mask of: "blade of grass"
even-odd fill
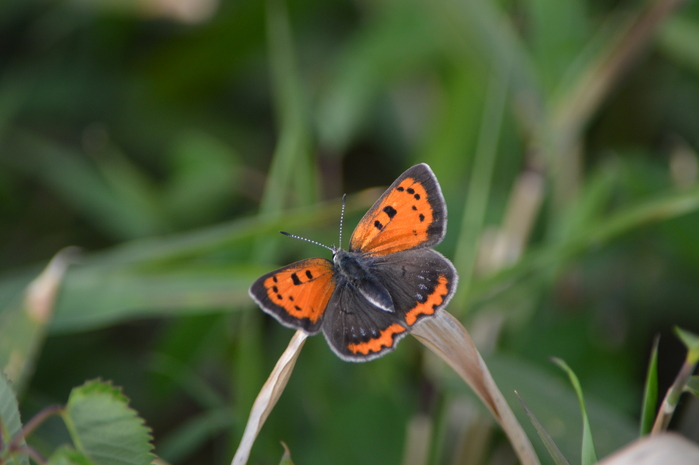
[[[527,415],[531,421],[543,443],[556,464],[557,465],[569,465],[569,463],[563,455],[551,436],[544,428],[530,409],[520,396],[518,392],[514,392],[521,403]]]
[[[642,415],[640,425],[640,436],[643,436],[651,432],[656,412],[658,397],[658,383],[657,366],[658,352],[659,336],[655,337],[653,345],[647,373],[642,406]]]
[[[496,72],[492,76],[488,91],[481,128],[461,224],[461,228],[454,257],[454,263],[460,274],[460,286],[455,298],[455,306],[459,309],[464,309],[464,305],[473,274],[488,203],[495,162],[497,155],[497,145],[500,134],[503,115],[505,108],[508,86],[508,78],[506,74]]]
[[[279,137],[270,169],[260,209],[262,213],[278,212],[290,205],[308,205],[316,199],[315,184],[310,161],[310,133],[307,101],[296,64],[292,33],[284,0],[267,0],[266,5],[266,23],[274,101],[279,131]]]
[[[652,428],[651,435],[656,435],[666,430],[674,413],[680,397],[686,385],[699,362],[699,336],[693,334],[689,332],[676,327],[675,331],[680,340],[684,343],[688,350],[685,360],[676,378],[672,385],[668,390],[664,398]]]
[[[596,222],[579,231],[564,242],[557,243],[529,253],[513,266],[473,284],[471,294],[468,298],[467,306],[500,289],[504,289],[506,283],[519,279],[533,272],[540,272],[552,265],[557,265],[591,247],[598,247],[627,232],[644,225],[679,217],[699,209],[699,188],[680,194],[674,193],[665,193],[656,198],[614,213],[605,219]]]
[[[694,395],[694,396],[699,397],[699,375],[695,376],[691,376],[689,380],[687,382],[685,388],[686,391],[689,392]]]
[[[583,423],[582,454],[581,465],[592,465],[598,461],[586,408],[581,386],[577,377],[570,367],[561,359],[557,358],[553,358],[553,361],[566,372],[575,390],[579,400]]]

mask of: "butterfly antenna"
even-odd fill
[[[345,208],[346,200],[346,194],[344,194],[342,200],[341,214],[340,221],[339,242],[339,249],[342,249],[342,242],[343,224]]]
[[[300,240],[312,243],[320,246],[332,251],[334,253],[336,253],[334,249],[319,242],[303,237],[292,234],[287,232],[281,231],[280,232],[280,233],[286,236],[294,238]]]

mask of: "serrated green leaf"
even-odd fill
[[[649,433],[652,429],[655,418],[658,396],[658,385],[657,366],[658,346],[659,338],[656,336],[653,346],[646,379],[642,408],[642,416],[640,424],[640,435],[643,436]]]
[[[549,433],[544,428],[533,413],[519,395],[516,390],[515,392],[532,424],[533,425],[549,453],[557,465],[569,465],[569,463],[560,450]]]
[[[19,433],[22,427],[17,401],[11,385],[9,381],[0,370],[0,445],[7,444],[15,435]],[[18,454],[11,457],[6,458],[8,465],[13,465],[17,464],[24,465],[30,465],[27,456]],[[0,460],[2,457],[2,449],[0,449]],[[25,445],[25,441],[21,441],[20,445]]]
[[[49,457],[48,465],[97,465],[87,457],[70,446],[64,445],[54,452],[50,458]]]
[[[697,397],[699,397],[699,375],[695,376],[692,376],[688,381],[685,386],[685,390],[690,393]]]
[[[118,388],[109,383],[98,380],[94,380],[72,390],[68,402],[64,415],[64,419],[77,450],[88,456],[97,465],[149,465],[153,459],[150,431],[136,412],[128,406],[128,400]]]
[[[581,412],[583,420],[582,456],[581,465],[591,465],[597,462],[597,455],[595,449],[589,421],[582,391],[578,378],[569,366],[561,359],[553,358],[554,363],[558,365],[567,373],[572,384],[577,394],[580,405]]]

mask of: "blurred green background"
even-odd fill
[[[665,393],[685,355],[671,330],[674,324],[699,333],[699,4],[676,1],[499,0],[260,1],[252,0],[3,0],[0,4],[0,318],[20,307],[23,290],[57,251],[72,244],[83,248],[82,259],[67,272],[47,333],[36,332],[35,374],[25,378],[21,401],[24,422],[46,405],[65,402],[70,388],[98,376],[120,385],[152,429],[157,453],[172,464],[230,463],[255,396],[292,334],[253,306],[246,289],[257,276],[292,260],[329,254],[322,248],[279,236],[280,229],[336,245],[341,194],[349,194],[345,237],[386,186],[413,163],[428,162],[441,182],[450,213],[448,235],[438,249],[453,260],[461,276],[459,292],[448,308],[469,328],[515,412],[529,426],[511,391],[517,389],[573,464],[579,463],[581,421],[576,399],[563,373],[548,360],[560,356],[577,372],[585,392],[599,454],[604,456],[636,436],[643,382],[652,339],[660,333],[660,392]],[[346,364],[333,355],[321,336],[308,340],[287,388],[257,440],[250,463],[278,464],[285,440],[296,464],[510,464],[514,460],[504,438],[462,383],[411,337],[392,354],[368,364]],[[697,404],[686,399],[672,427],[698,441]],[[32,439],[38,450],[49,450],[66,435],[59,422],[50,421]],[[0,320],[0,338],[8,342],[17,331],[9,317]],[[529,434],[545,464],[548,457],[535,434]]]

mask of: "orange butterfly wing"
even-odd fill
[[[255,281],[249,291],[250,295],[265,312],[273,316],[280,322],[286,326],[297,329],[301,329],[311,334],[317,333],[320,329],[328,302],[336,287],[333,272],[333,263],[327,259],[317,258],[311,258],[294,263],[267,274]]]
[[[447,214],[444,199],[436,177],[426,164],[419,164],[409,169],[396,180],[364,216],[356,228],[350,240],[350,252],[360,252],[373,255],[384,255],[414,248],[431,246],[441,242],[446,232],[446,224]]]

